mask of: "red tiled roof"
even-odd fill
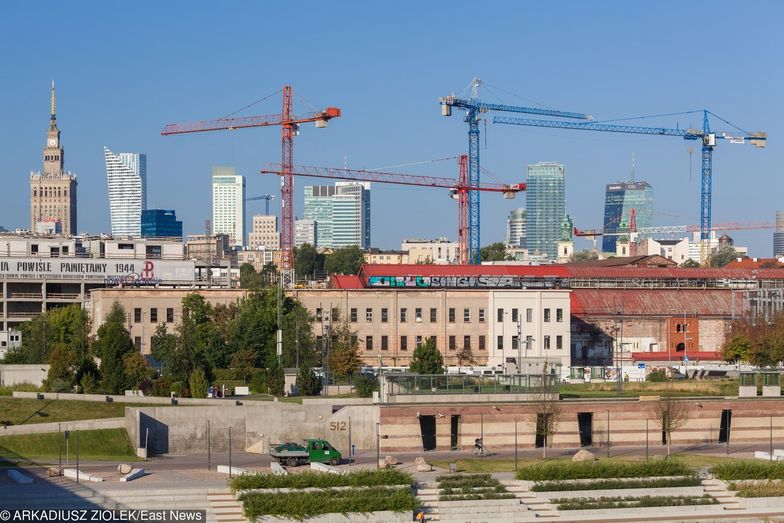
[[[698,314],[702,316],[715,316],[728,317],[732,315],[732,292],[726,289],[657,289],[653,290],[603,289],[590,289],[578,288],[571,291],[571,314],[579,316],[609,316],[621,314],[625,316],[654,316],[686,314]]]
[[[364,288],[363,283],[359,276],[355,275],[340,275],[336,274],[331,276],[331,287],[338,289],[360,289]]]
[[[768,265],[776,265],[772,269],[784,268],[784,263],[780,262],[777,258],[743,258],[739,261],[735,260],[729,263],[725,268],[730,269],[759,269],[761,265],[765,264]]]

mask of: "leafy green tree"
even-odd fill
[[[681,263],[680,266],[682,268],[699,268],[700,266],[699,262],[696,261],[690,258]]]
[[[263,282],[262,275],[257,272],[252,264],[248,263],[245,263],[240,266],[240,287],[244,289],[257,290],[263,286]]]
[[[138,350],[125,355],[123,358],[123,367],[126,378],[126,386],[133,387],[134,390],[138,390],[142,382],[151,378],[155,371],[150,367],[142,354]]]
[[[362,374],[356,377],[354,384],[357,395],[361,398],[367,398],[372,397],[374,391],[379,390],[379,382],[376,377]]]
[[[306,363],[314,364],[318,363],[318,355],[316,351],[316,339],[313,331],[314,325],[314,318],[300,302],[287,297],[284,303],[283,328],[283,367],[296,367],[298,363],[297,358],[297,352],[299,352],[299,367]]]
[[[85,373],[80,382],[81,391],[85,394],[90,394],[94,393],[97,389],[98,383],[94,374],[90,373]]]
[[[72,388],[75,383],[76,373],[78,369],[79,361],[75,350],[67,344],[58,342],[54,344],[49,360],[50,366],[46,379],[45,388],[53,392],[63,392]]]
[[[85,311],[76,304],[49,310],[40,316],[28,322],[23,323],[20,329],[22,336],[21,346],[8,351],[3,362],[11,364],[31,364],[48,362],[55,344],[60,343],[76,349],[76,355],[82,357],[87,351],[88,319]]]
[[[358,274],[360,268],[364,261],[364,251],[357,246],[347,246],[335,250],[326,256],[324,267],[325,271],[330,274]]]
[[[749,361],[752,351],[752,344],[750,340],[744,336],[740,335],[735,335],[726,343],[723,349],[723,359],[728,362]]]
[[[306,396],[318,396],[322,389],[322,381],[318,378],[313,370],[311,366],[301,366],[297,375],[296,382],[300,394]]]
[[[198,368],[192,371],[188,381],[191,397],[196,398],[206,398],[209,387],[209,383],[206,376],[204,369]]]
[[[123,362],[123,358],[136,350],[128,330],[125,325],[125,312],[121,305],[115,302],[106,318],[106,320],[99,328],[92,347],[93,351],[101,360],[100,370],[101,374],[101,387],[107,394],[117,394],[123,390],[127,381]]]
[[[583,249],[578,251],[573,252],[569,259],[569,263],[578,263],[583,262],[594,261],[599,259],[598,253],[594,250]]]
[[[325,256],[317,252],[316,248],[310,244],[306,243],[295,250],[295,272],[298,277],[312,277],[317,274],[324,273]]]
[[[359,355],[359,346],[355,330],[352,331],[348,322],[344,320],[339,322],[333,331],[328,361],[328,370],[335,378],[344,378],[357,373],[361,365],[361,359]]]
[[[151,338],[151,355],[165,367],[170,364],[175,356],[177,345],[177,335],[169,333],[166,323],[162,322],[156,328],[155,332]]]
[[[230,369],[236,369],[242,377],[243,380],[246,381],[251,378],[255,370],[254,368],[256,357],[255,353],[247,349],[236,352],[232,357],[229,366]]]
[[[421,344],[414,350],[410,365],[410,372],[421,374],[441,374],[445,373],[443,356],[437,348],[432,338],[428,338],[425,342]]]
[[[727,245],[721,247],[715,252],[710,255],[708,259],[708,267],[720,268],[725,266],[739,257],[739,255],[732,246],[725,246]]]
[[[497,242],[488,245],[480,249],[480,256],[482,261],[503,261],[512,259],[512,257],[506,254],[505,246],[503,242]]]
[[[241,350],[251,350],[256,356],[255,367],[266,367],[269,355],[274,355],[276,351],[277,310],[276,303],[276,290],[272,288],[266,288],[257,292],[253,292],[240,302],[236,319],[232,326],[231,343],[230,349],[233,354]]]
[[[282,397],[285,392],[285,375],[284,370],[277,361],[277,357],[272,356],[269,363],[266,374],[266,378],[268,393],[277,397]]]

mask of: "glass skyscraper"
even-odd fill
[[[141,237],[151,237],[182,238],[182,221],[177,220],[175,210],[152,209],[142,211],[141,222]]]
[[[506,245],[518,248],[526,248],[526,208],[516,208],[511,211],[507,219]]]
[[[564,165],[548,162],[541,162],[528,166],[526,198],[526,244],[530,255],[539,255],[546,254],[548,258],[557,259],[557,244],[560,238],[561,224],[566,213],[565,202],[565,169]]]
[[[141,214],[146,208],[146,155],[137,153],[114,153],[105,146],[104,148],[108,185],[112,236],[132,236],[139,237],[141,233]]]
[[[228,234],[231,245],[239,247],[244,246],[245,230],[245,195],[246,189],[244,176],[237,175],[233,167],[223,166],[215,166],[212,170],[212,228],[213,234]]]
[[[332,186],[304,186],[304,218],[315,222],[316,244],[320,247],[339,248],[354,245],[367,250],[370,246],[370,184],[366,182],[339,182]]]
[[[645,181],[637,182],[620,182],[606,185],[605,205],[603,229],[605,233],[618,233],[622,222],[629,226],[631,209],[635,208],[636,222],[637,229],[652,226],[652,187]],[[613,234],[604,234],[602,242],[602,251],[606,253],[616,253],[616,241],[620,236]]]

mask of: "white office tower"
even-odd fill
[[[242,247],[245,236],[245,180],[243,176],[237,175],[233,167],[221,166],[215,166],[212,170],[212,220],[213,234],[228,234],[230,246]]]
[[[307,243],[314,247],[317,247],[317,225],[315,220],[311,219],[303,219],[295,219],[295,247],[298,248]]]
[[[141,219],[142,211],[146,209],[147,186],[146,181],[146,155],[138,153],[113,153],[108,147],[104,147],[108,186],[110,210],[111,230],[113,236],[141,236]]]
[[[370,249],[370,182],[336,182],[336,193],[333,198],[333,210],[332,233],[333,247],[337,248],[355,245],[363,249]]]

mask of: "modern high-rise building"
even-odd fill
[[[311,219],[303,219],[305,218],[295,220],[295,229],[294,233],[295,237],[295,247],[300,247],[306,243],[317,248],[317,225],[315,220]]]
[[[565,167],[561,164],[549,162],[540,162],[528,167],[526,202],[526,243],[529,254],[536,255],[546,254],[548,258],[557,259],[557,244],[561,236],[561,224],[566,213],[565,202]]]
[[[370,226],[370,184],[366,182],[339,182],[334,186],[305,186],[304,214],[305,218],[316,222],[316,242],[319,247],[330,248],[338,248],[355,245],[363,249],[369,248],[371,243]]]
[[[646,181],[636,181],[634,182],[619,182],[606,185],[603,232],[602,251],[608,253],[615,253],[618,236],[613,233],[619,233],[621,222],[630,225],[631,209],[635,209],[637,229],[652,226],[653,207],[652,200],[652,188]]]
[[[146,208],[147,191],[146,186],[146,155],[138,153],[113,153],[108,147],[104,146],[105,159],[108,182],[108,186],[112,236],[141,236],[141,219],[142,213]]]
[[[55,223],[55,229],[66,235],[77,234],[77,182],[75,174],[64,170],[64,151],[60,138],[60,131],[57,125],[54,82],[52,82],[51,91],[50,123],[48,131],[46,145],[43,151],[43,171],[33,171],[30,175],[30,204],[31,230],[35,232],[44,228],[51,231],[50,223]]]
[[[142,211],[141,222],[141,236],[155,238],[182,238],[182,221],[176,220],[176,215],[175,210],[151,209]]]
[[[221,166],[215,166],[212,170],[212,220],[213,234],[228,234],[231,246],[242,247],[245,236],[245,180],[243,176],[237,175],[233,167]]]
[[[248,236],[248,248],[255,249],[263,248],[267,250],[276,250],[280,249],[280,234],[278,230],[278,220],[276,215],[254,215],[252,218],[252,224],[251,231]]]
[[[526,248],[526,208],[518,208],[511,211],[507,219],[506,245],[517,248]]]
[[[773,252],[774,256],[784,256],[784,211],[777,211],[776,216],[776,228],[774,233]]]

